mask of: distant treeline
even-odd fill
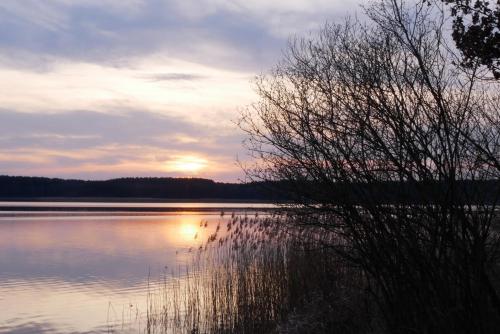
[[[69,180],[55,178],[8,176],[0,176],[0,198],[8,199],[12,197],[16,199],[50,197],[85,198],[145,198],[170,199],[212,199],[235,200],[261,200],[270,201],[283,199],[268,188],[265,183],[247,183],[243,184],[214,182],[208,179],[192,178],[121,178],[101,181]]]
[[[321,203],[336,204],[349,202],[354,203],[369,202],[372,197],[387,203],[433,203],[446,200],[447,195],[446,186],[437,182],[429,183],[418,183],[382,182],[367,184],[313,184],[309,182],[261,182],[239,183],[222,183],[207,179],[195,178],[122,178],[100,181],[70,180],[40,177],[0,176],[0,198],[9,199],[42,198],[46,197],[57,198],[150,198],[170,200],[180,199],[189,200],[209,199],[217,200],[275,201],[298,200],[293,196],[299,187],[302,194],[308,193],[312,203]],[[468,203],[497,203],[500,195],[500,181],[459,181],[456,186],[460,188],[458,201]],[[308,200],[300,197],[300,203]]]

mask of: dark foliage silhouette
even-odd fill
[[[450,6],[453,19],[453,29],[452,36],[458,49],[462,52],[464,65],[472,67],[478,63],[487,66],[491,71],[496,79],[500,79],[500,1],[466,0],[440,0]],[[423,0],[429,3],[434,1]]]

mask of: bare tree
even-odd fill
[[[396,333],[487,333],[499,329],[500,301],[495,283],[497,237],[493,226],[497,219],[496,204],[500,191],[500,118],[498,85],[477,80],[477,68],[465,69],[455,66],[455,57],[443,37],[445,13],[421,4],[409,6],[398,0],[378,1],[366,11],[371,22],[364,24],[349,20],[343,25],[326,25],[316,38],[295,39],[291,43],[284,58],[272,72],[257,79],[257,91],[261,99],[241,116],[240,127],[248,133],[247,147],[258,162],[246,171],[254,180],[279,181],[293,196],[297,207],[295,223],[319,227],[338,236],[329,246],[364,271],[390,331]]]

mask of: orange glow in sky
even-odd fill
[[[192,156],[186,156],[182,157],[179,157],[167,163],[166,169],[169,171],[195,174],[207,167],[208,161],[205,159]]]

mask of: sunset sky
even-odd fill
[[[255,100],[252,77],[268,70],[279,60],[288,37],[294,34],[304,35],[313,32],[327,20],[339,20],[348,13],[359,12],[358,1],[324,0],[118,0],[1,0],[0,6],[0,174],[93,179],[102,179],[127,176],[191,176],[211,178],[220,181],[239,181],[244,175],[236,164],[237,157],[243,160],[247,157],[241,145],[243,135],[234,124],[240,110]]]

